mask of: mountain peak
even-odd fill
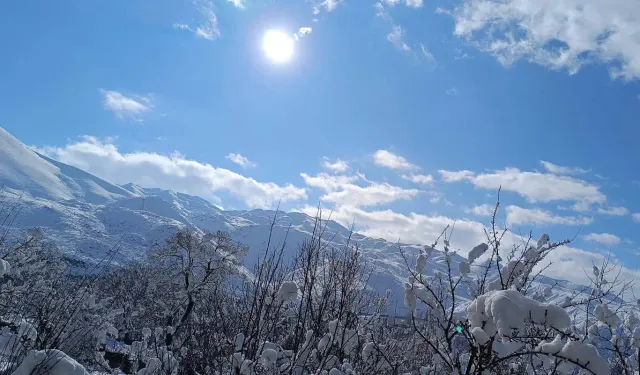
[[[79,169],[46,157],[33,150],[7,132],[4,128],[0,127],[0,185],[5,188],[23,191],[34,198],[41,198],[56,201],[63,201],[73,199],[90,203],[103,203],[124,197],[129,197],[137,195],[116,185],[112,184]]]
[[[74,196],[68,187],[63,183],[59,177],[61,173],[59,168],[43,159],[34,151],[7,132],[4,128],[0,127],[0,170],[2,170],[0,177],[0,183],[6,188],[25,191],[34,197],[61,200],[73,199]]]

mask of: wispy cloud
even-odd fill
[[[339,206],[347,205],[357,207],[366,207],[384,205],[400,200],[409,200],[415,197],[421,191],[414,189],[406,189],[385,183],[369,182],[364,187],[354,183],[363,178],[360,176],[339,176],[322,173],[315,176],[311,176],[305,173],[301,173],[301,176],[304,180],[307,186],[314,187],[322,189],[326,193],[321,197],[321,201],[333,203]]]
[[[248,168],[254,167],[257,165],[256,163],[251,161],[246,157],[240,154],[236,153],[229,153],[225,158],[238,165],[245,169]]]
[[[470,214],[477,216],[479,216],[488,217],[493,215],[495,209],[495,205],[485,204],[481,204],[483,205],[477,205],[472,208],[466,208],[464,211],[465,213]]]
[[[423,6],[424,0],[382,0],[382,2],[388,6],[392,7],[398,4],[403,3],[408,7],[414,8],[418,8]]]
[[[299,32],[294,33],[293,35],[296,41],[298,41],[303,37],[312,33],[312,27],[307,27],[300,27],[298,31]]]
[[[633,213],[632,216],[633,221],[637,223],[640,223],[640,213]]]
[[[435,57],[423,43],[418,43],[414,45],[415,49],[408,44],[405,40],[405,29],[395,21],[388,9],[400,3],[404,3],[407,7],[418,8],[423,6],[423,0],[380,0],[375,3],[374,6],[377,17],[383,20],[390,25],[391,30],[386,36],[387,40],[395,47],[399,50],[405,52],[414,57],[419,61],[424,62],[431,68],[435,68],[436,62]]]
[[[428,185],[429,185],[433,184],[434,180],[433,176],[428,174],[427,175],[419,174],[410,174],[408,175],[404,174],[400,176],[406,180],[410,181],[417,184]]]
[[[554,174],[565,175],[571,175],[584,174],[590,171],[581,168],[575,167],[562,166],[551,163],[547,161],[539,161],[547,171]]]
[[[311,34],[312,32],[312,27],[306,26],[308,27],[300,27],[298,33],[298,34],[302,36],[304,35]]]
[[[105,109],[111,111],[118,117],[122,119],[126,118],[130,118],[140,122],[141,120],[140,116],[152,110],[153,106],[152,98],[149,96],[140,96],[136,95],[130,96],[126,96],[118,91],[99,89],[103,97],[103,105]]]
[[[420,50],[421,58],[429,64],[434,65],[436,64],[436,60],[434,56],[429,50],[422,42],[418,45],[420,46]]]
[[[598,207],[597,212],[600,214],[612,216],[625,216],[629,214],[629,210],[627,208],[623,207],[610,207],[606,208],[602,207]]]
[[[85,136],[82,140],[60,147],[47,147],[41,150],[46,155],[62,162],[79,168],[114,183],[123,184],[131,182],[144,186],[162,188],[207,197],[218,191],[225,191],[235,196],[251,208],[273,208],[279,201],[286,202],[307,199],[306,189],[289,184],[281,185],[271,182],[261,182],[226,169],[189,159],[177,152],[170,155],[146,152],[121,153],[115,144],[103,141],[95,137]]]
[[[444,181],[451,182],[468,181],[479,188],[494,190],[501,188],[506,191],[517,193],[531,202],[575,201],[574,209],[585,212],[592,204],[602,204],[606,203],[606,197],[597,186],[577,178],[546,173],[523,171],[517,168],[506,168],[504,169],[489,173],[476,174],[467,170],[455,172],[447,171],[440,171]]]
[[[324,168],[336,173],[342,173],[346,172],[349,168],[348,164],[344,161],[340,159],[336,159],[335,161],[331,161],[329,158],[325,157],[323,159],[323,164]]]
[[[418,169],[418,167],[407,160],[403,157],[399,155],[393,153],[386,150],[377,150],[373,155],[374,164],[383,167],[399,170],[407,170]]]
[[[230,3],[231,3],[237,8],[243,9],[245,7],[244,4],[244,0],[226,0]]]
[[[392,43],[395,47],[400,49],[404,51],[411,51],[411,49],[407,43],[405,42],[404,37],[405,32],[403,28],[399,25],[394,25],[391,32],[387,34],[387,40]]]
[[[173,28],[192,32],[198,37],[211,41],[217,39],[221,34],[218,24],[217,16],[214,10],[213,2],[210,0],[195,0],[194,4],[200,16],[201,20],[196,27],[183,23],[174,23]],[[241,0],[228,0],[238,7],[243,7]]]
[[[522,225],[526,224],[539,225],[569,225],[573,226],[580,225],[588,225],[593,222],[593,218],[588,217],[564,216],[559,216],[549,211],[537,208],[524,208],[517,206],[511,205],[506,208],[507,216],[507,223],[510,225]]]
[[[588,241],[600,243],[600,244],[609,246],[613,246],[621,243],[621,239],[617,236],[613,234],[607,233],[590,233],[586,235],[585,234],[584,239]]]
[[[453,96],[453,95],[457,95],[459,94],[459,90],[455,87],[450,87],[452,88],[449,88],[445,91],[446,95]]]
[[[442,180],[446,182],[459,182],[468,179],[472,178],[475,174],[474,172],[467,170],[455,171],[439,170],[438,172],[441,176]]]
[[[324,0],[313,8],[313,14],[319,14],[321,10],[324,10],[328,12],[331,12],[335,10],[339,4],[343,2],[343,0]]]

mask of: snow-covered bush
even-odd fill
[[[405,257],[409,278],[405,285],[404,302],[410,313],[409,322],[411,327],[406,334],[391,331],[389,335],[399,337],[399,347],[412,348],[429,354],[424,356],[406,355],[397,361],[403,371],[424,374],[592,374],[598,375],[631,374],[638,370],[640,335],[639,320],[624,302],[623,294],[630,286],[617,278],[617,266],[606,259],[602,265],[594,266],[592,284],[587,292],[567,296],[561,304],[544,302],[554,294],[553,286],[540,287],[538,281],[545,266],[542,262],[550,252],[569,241],[554,242],[544,233],[536,242],[530,237],[510,250],[501,250],[501,241],[505,232],[496,228],[494,215],[491,228],[486,231],[487,242],[470,249],[468,259],[453,267],[449,238],[444,238],[442,248],[445,272],[435,272],[431,275],[425,274],[424,265],[438,245],[438,240],[416,256],[416,268],[405,252]],[[463,296],[472,297],[468,303]]]
[[[531,236],[510,250],[501,248],[505,230],[497,228],[494,217],[486,233],[486,241],[470,249],[467,258],[461,260],[451,246],[446,227],[441,237],[414,255],[402,248],[407,272],[401,296],[380,295],[367,284],[372,271],[355,243],[334,247],[319,214],[311,237],[300,245],[295,257],[286,259],[284,246],[274,247],[268,241],[259,258],[250,273],[240,262],[247,249],[224,233],[207,234],[191,227],[177,231],[164,245],[152,249],[146,263],[108,268],[115,251],[99,263],[84,268],[77,264],[70,266],[39,230],[28,232],[20,242],[9,244],[0,237],[0,375],[98,373],[102,374],[297,375],[413,374],[425,375],[562,374],[629,375],[637,373],[640,356],[640,305],[625,302],[625,293],[631,285],[619,279],[619,266],[608,259],[589,270],[592,285],[563,298],[558,297],[557,285],[542,281],[546,255],[569,241],[554,242],[545,233],[536,240]],[[405,304],[406,316],[396,316],[388,303],[393,296]]]

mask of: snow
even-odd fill
[[[427,258],[424,254],[420,254],[417,259],[416,262],[416,272],[421,273],[424,271],[424,268],[427,262]]]
[[[560,358],[568,359],[583,366],[595,375],[610,375],[611,371],[610,367],[606,360],[599,356],[596,349],[593,345],[583,343],[579,341],[568,341],[562,348],[558,354]]]
[[[553,341],[549,342],[543,341],[537,346],[536,351],[547,354],[558,354],[562,349],[564,345],[562,339],[562,335],[558,334]]]
[[[480,346],[484,345],[490,341],[490,339],[486,332],[480,327],[474,327],[471,331],[471,333],[475,340]]]
[[[486,333],[491,336],[498,334],[505,337],[511,337],[514,330],[523,330],[525,323],[530,322],[536,324],[550,326],[560,330],[567,329],[570,325],[571,321],[567,312],[560,307],[552,304],[547,305],[526,297],[516,290],[501,290],[487,293],[478,297],[468,305],[467,310],[469,321],[471,327],[483,327]]]
[[[459,270],[460,274],[465,275],[469,274],[471,271],[471,269],[469,263],[465,262],[461,262],[460,264],[459,262]]]
[[[476,246],[469,252],[468,257],[470,263],[472,263],[483,254],[485,253],[488,248],[488,246],[485,242]]]
[[[537,249],[539,250],[550,241],[550,238],[548,234],[542,234],[540,238],[538,239],[537,244]]]
[[[85,368],[63,352],[61,351],[52,349],[52,350],[37,351],[33,350],[28,353],[20,365],[11,375],[31,375],[34,369],[38,368],[40,373],[44,375],[89,375]],[[41,372],[46,369],[46,373]]]
[[[25,189],[34,196],[62,200],[75,198],[67,186],[59,178],[60,172],[59,168],[45,161],[37,154],[7,132],[7,131],[0,127],[0,162],[2,174],[1,173],[0,185],[10,188],[22,190]]]
[[[327,348],[327,347],[330,342],[332,337],[331,334],[327,333],[328,334],[325,334],[319,342],[317,346],[319,351],[322,352],[324,352]]]
[[[276,350],[271,348],[264,348],[261,355],[261,360],[264,366],[267,367],[271,367],[275,366],[277,360],[278,354]]]
[[[125,197],[133,196],[132,193],[118,186],[105,181],[81,170],[48,158],[34,151],[12,136],[7,131],[0,127],[0,185],[10,189],[23,190],[32,197],[56,200],[69,200],[74,199],[89,203],[102,203]]]
[[[277,296],[277,300],[280,302],[283,302],[295,300],[297,298],[298,288],[296,283],[292,282],[283,282],[279,289]]]
[[[9,272],[11,268],[9,262],[3,259],[0,259],[0,277],[4,276],[5,274],[9,273]]]
[[[38,334],[36,329],[30,324],[27,322],[23,320],[20,324],[18,328],[18,332],[17,335],[23,339],[32,341],[36,340]]]
[[[620,320],[617,314],[609,309],[608,305],[604,303],[601,303],[595,306],[594,315],[597,320],[607,325],[612,327],[616,327]]]
[[[234,351],[236,351],[237,352],[242,350],[244,344],[245,338],[244,334],[242,333],[238,333],[235,338]]]
[[[405,284],[404,299],[404,304],[407,309],[411,311],[415,311],[417,304],[416,295],[411,285],[407,283]]]

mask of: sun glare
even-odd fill
[[[267,57],[273,61],[279,63],[283,63],[289,61],[293,54],[294,46],[294,42],[292,38],[284,32],[276,30],[268,30],[264,35],[262,47]]]

